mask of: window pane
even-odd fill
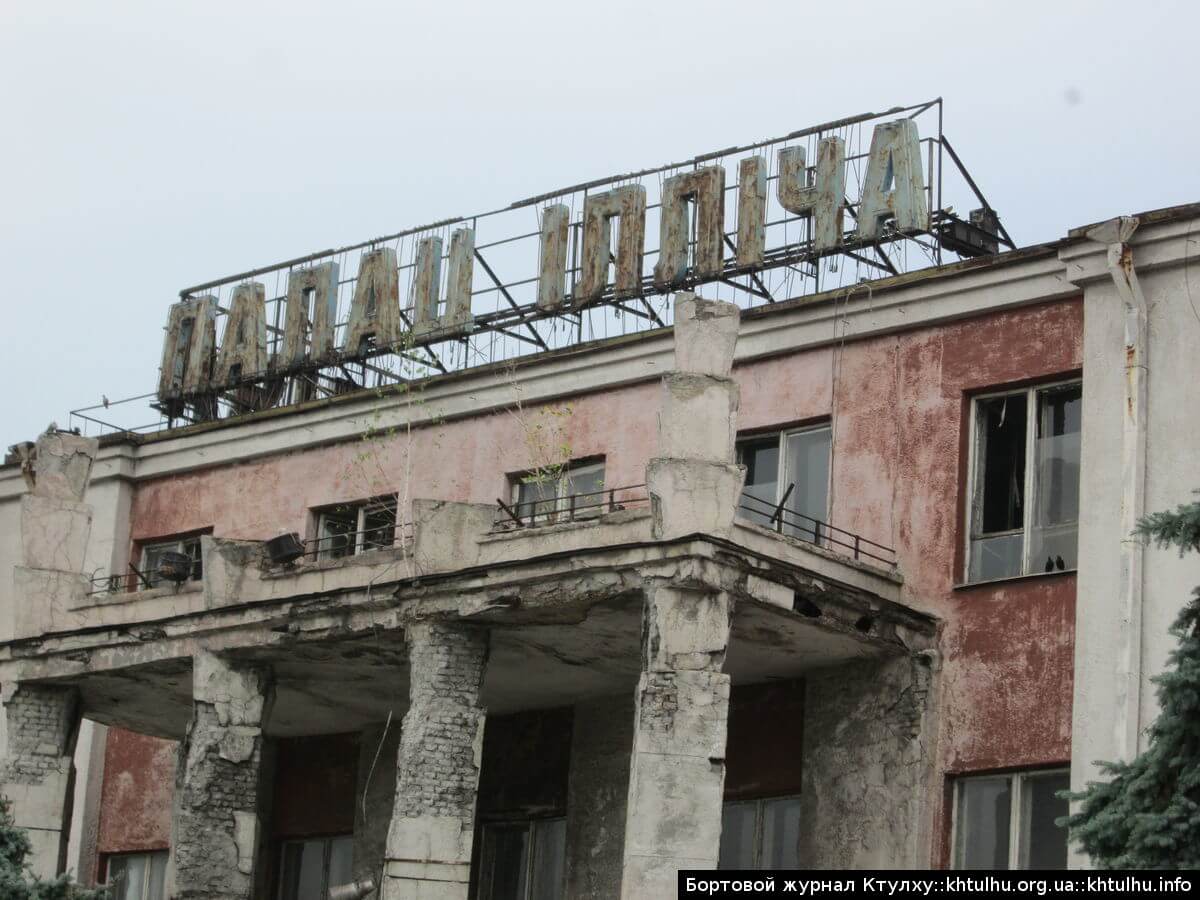
[[[519,517],[531,524],[538,521],[544,522],[551,519],[556,508],[558,488],[558,479],[553,477],[537,478],[527,475],[518,485],[517,507],[515,511]]]
[[[761,863],[761,868],[799,868],[799,856],[800,801],[795,797],[765,801],[763,805],[763,829]]]
[[[282,900],[323,900],[324,884],[325,840],[320,840],[290,842],[284,845],[282,871]]]
[[[1066,829],[1055,826],[1055,820],[1068,814],[1068,801],[1057,797],[1057,792],[1069,789],[1069,774],[1064,772],[1051,775],[1030,776],[1022,779],[1021,818],[1021,864],[1023,868],[1046,869],[1065,869],[1067,865],[1068,845]]]
[[[480,873],[480,900],[525,900],[527,856],[528,826],[523,824],[516,826],[488,826],[484,828]]]
[[[568,472],[566,489],[567,495],[591,494],[602,490],[604,486],[604,465],[599,465],[590,464]],[[582,505],[595,503],[602,499],[598,496],[580,497],[578,503]]]
[[[534,830],[535,840],[532,879],[531,900],[559,900],[564,894],[565,866],[566,820],[559,818],[535,823]]]
[[[181,544],[180,550],[191,558],[192,564],[190,575],[190,580],[199,580],[202,576],[202,563],[200,539],[197,537],[185,540]]]
[[[784,481],[780,488],[780,499],[790,483],[794,487],[787,504],[787,509],[799,513],[799,517],[784,517],[788,524],[784,531],[807,540],[819,542],[820,535],[814,522],[828,522],[828,495],[831,431],[828,427],[788,435],[786,439],[786,465]]]
[[[162,580],[157,574],[157,569],[164,554],[170,551],[175,551],[178,546],[174,542],[143,547],[140,568],[143,575],[152,587],[161,584]],[[139,586],[145,589],[146,585],[139,580]]]
[[[1035,439],[1035,498],[1031,539],[1030,565],[1033,572],[1070,569],[1076,567],[1079,496],[1079,477],[1082,401],[1082,386],[1076,384],[1038,392],[1038,414]]]
[[[353,881],[353,840],[351,836],[330,839],[330,851],[328,888],[349,884]]]
[[[149,888],[146,900],[166,900],[165,885],[165,880],[168,857],[168,852],[151,854],[151,866]]]
[[[364,533],[362,543],[364,551],[374,549],[390,547],[394,544],[395,528],[397,517],[397,505],[395,499],[370,504],[364,511],[363,522]]]
[[[959,782],[956,845],[956,869],[1008,869],[1009,827],[1011,809],[1010,779],[1006,777],[965,779]]]
[[[330,512],[322,514],[319,535],[319,555],[323,558],[341,558],[354,553],[354,534],[357,529],[357,511],[352,509],[347,511]]]
[[[111,858],[108,867],[108,880],[112,888],[111,892],[114,900],[143,900],[142,890],[145,878],[147,857],[139,854],[131,854]]]
[[[723,869],[747,869],[755,867],[755,835],[757,804],[751,803],[726,803],[723,809],[718,868]]]
[[[739,445],[739,460],[747,469],[743,492],[754,499],[741,501],[745,508],[738,511],[740,515],[754,523],[769,527],[772,511],[778,499],[779,437],[773,436],[768,439],[748,442]]]
[[[972,580],[980,581],[1022,574],[1023,533],[981,538],[972,540],[970,570]]]
[[[1027,401],[1024,392],[976,401],[976,463],[974,505],[972,527],[971,578],[977,580],[1022,574],[1021,550],[1024,530]]]

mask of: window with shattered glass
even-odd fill
[[[1036,573],[1074,570],[1077,563],[1082,384],[1078,381],[981,396],[973,399],[972,487],[969,520],[968,580],[974,582]]]

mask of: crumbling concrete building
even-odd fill
[[[133,898],[312,898],[349,883],[378,898],[672,897],[678,868],[1067,865],[1056,791],[1089,777],[1093,760],[1134,753],[1154,706],[1147,680],[1166,659],[1165,623],[1198,577],[1194,562],[1121,542],[1128,376],[1126,310],[1141,310],[1150,386],[1140,397],[1141,508],[1162,509],[1186,498],[1200,420],[1177,409],[1197,373],[1186,264],[1200,209],[1180,206],[1046,244],[747,310],[682,291],[674,296],[674,326],[426,379],[421,385],[348,393],[144,435],[91,438],[51,430],[0,468],[0,560],[13,577],[0,602],[0,666],[6,733],[1,781],[46,873],[71,868],[87,883],[120,875]],[[1116,569],[1131,552],[1153,560],[1130,595]]]

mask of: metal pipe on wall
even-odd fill
[[[1118,663],[1119,681],[1117,702],[1121,713],[1115,725],[1120,760],[1131,761],[1139,752],[1142,654],[1142,610],[1143,602],[1145,541],[1132,534],[1137,522],[1144,514],[1146,479],[1148,352],[1148,308],[1134,269],[1132,250],[1128,242],[1140,222],[1134,217],[1118,217],[1089,229],[1085,234],[1089,239],[1107,245],[1107,265],[1115,287],[1124,305],[1124,404],[1122,412],[1122,482],[1120,566],[1120,605],[1124,637]]]

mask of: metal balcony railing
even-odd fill
[[[497,513],[490,533],[498,533],[523,528],[565,523],[597,517],[603,514],[624,509],[648,507],[649,499],[645,483],[631,486],[606,488],[594,491],[517,503],[507,503],[497,498]]]
[[[738,510],[741,517],[751,522],[851,558],[893,568],[898,565],[895,550],[857,534],[788,508],[786,504],[794,487],[790,485],[779,503],[771,503],[746,492],[741,495]]]
[[[333,534],[303,540],[304,553],[299,560],[311,561],[347,558],[370,551],[398,547],[410,543],[412,536],[412,523],[400,523],[373,527],[358,531]]]
[[[87,596],[124,593],[180,584],[190,581],[197,581],[202,577],[197,560],[192,574],[182,582],[175,582],[151,571],[141,571],[130,565],[129,571],[90,577]]]

